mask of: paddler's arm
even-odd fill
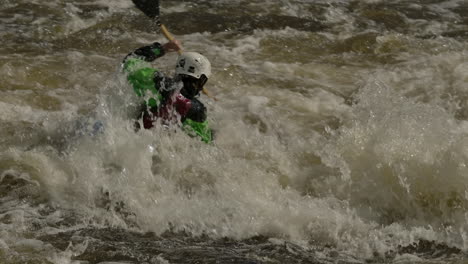
[[[125,70],[129,71],[129,68],[135,64],[145,62],[151,62],[163,56],[169,52],[175,52],[179,50],[181,46],[178,40],[174,39],[174,40],[168,42],[163,45],[155,41],[153,44],[139,48],[130,53],[125,57],[123,62]]]
[[[191,100],[189,104],[187,99],[180,99],[180,97],[176,99],[176,108],[178,112],[182,117],[182,122],[184,131],[189,135],[195,137],[199,137],[203,142],[207,143],[211,143],[213,140],[213,135],[212,131],[209,127],[207,119],[206,108],[199,100],[195,99]]]
[[[208,121],[206,120],[202,122],[197,122],[187,118],[183,122],[183,128],[186,133],[191,136],[198,136],[203,142],[208,143],[212,143],[214,139],[213,136],[213,132],[209,127]]]
[[[180,48],[180,44],[176,39],[163,45],[157,42],[137,49],[126,56],[123,62],[123,70],[128,74],[127,79],[132,85],[137,96],[142,97],[150,91],[153,96],[146,101],[145,104],[151,107],[156,107],[159,101],[161,101],[162,97],[161,93],[158,91],[160,86],[160,81],[155,80],[157,72],[159,71],[151,66],[150,62],[164,55],[168,52],[176,51]]]

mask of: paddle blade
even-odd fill
[[[159,0],[132,0],[136,7],[140,10],[147,16],[153,19],[159,20],[160,13],[159,10]]]

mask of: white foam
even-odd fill
[[[415,255],[409,254],[403,254],[401,255],[397,255],[394,260],[394,263],[415,263],[424,262],[424,260]]]
[[[100,1],[95,1],[100,5],[109,7],[111,10],[112,11],[120,11],[128,9],[134,7],[134,5],[131,1],[119,0],[110,1],[102,0],[98,0]]]
[[[43,244],[44,244],[42,241],[34,239],[24,239],[16,242],[14,246],[18,248],[19,247],[23,249],[21,250],[36,250],[34,251],[40,250],[43,248]]]
[[[286,28],[279,30],[255,30],[253,34],[233,36],[232,32],[212,34],[204,32],[179,36],[187,50],[199,50],[213,60],[214,75],[207,85],[219,94],[219,102],[205,100],[209,113],[209,120],[217,132],[215,144],[207,145],[189,137],[180,130],[159,128],[135,133],[127,106],[136,105],[124,77],[104,81],[114,69],[106,66],[120,63],[121,58],[96,55],[83,51],[67,52],[35,57],[29,60],[44,63],[44,70],[68,75],[64,87],[45,92],[64,101],[60,112],[39,110],[21,101],[20,96],[33,94],[36,89],[1,92],[17,100],[0,101],[1,122],[33,122],[52,136],[52,132],[77,118],[80,106],[88,103],[89,94],[99,90],[85,91],[89,87],[102,87],[97,118],[105,123],[105,133],[94,137],[86,135],[64,141],[64,152],[49,145],[33,146],[25,150],[16,145],[2,152],[2,158],[25,171],[44,195],[60,209],[44,219],[32,208],[23,207],[17,200],[2,204],[12,216],[13,225],[2,224],[0,248],[23,246],[38,250],[46,245],[19,238],[33,220],[55,223],[61,219],[67,210],[72,210],[84,223],[70,228],[80,228],[90,223],[128,228],[129,219],[102,206],[103,192],[110,191],[110,203],[124,202],[142,231],[161,233],[170,228],[217,237],[246,238],[256,235],[269,236],[271,244],[289,240],[308,247],[331,246],[341,254],[364,260],[422,239],[467,249],[465,207],[467,203],[466,182],[468,155],[467,122],[455,119],[456,106],[441,97],[448,91],[463,96],[468,78],[464,43],[448,39],[422,40],[397,34],[387,34],[377,38],[377,45],[400,40],[405,51],[396,51],[398,59],[406,62],[380,66],[371,61],[366,67],[381,67],[375,70],[340,64],[332,59],[308,54],[293,60],[262,53],[265,38],[280,39],[286,46],[292,38],[309,43],[315,33]],[[349,14],[343,6],[332,4],[325,14],[325,23],[334,28],[320,34],[332,43],[353,35],[360,29],[354,25],[354,14]],[[110,10],[89,19],[81,18],[79,5],[67,4],[66,11],[70,14],[65,29],[67,35],[90,26],[108,16],[134,7],[130,0],[96,2]],[[2,81],[23,84],[27,82],[30,69],[26,58],[23,66],[8,62],[0,67]],[[438,34],[451,28],[451,23],[419,20],[410,28]],[[73,263],[71,255],[84,251],[84,246],[48,254],[52,263]],[[300,7],[311,4],[306,1],[296,1],[279,10],[283,14],[302,17],[311,15]],[[176,53],[155,62],[171,73]],[[134,42],[164,41],[162,37],[147,33],[137,37]],[[320,123],[325,128],[333,118],[340,119],[338,129],[326,128],[327,134],[313,126]],[[161,11],[169,13],[189,10],[187,4],[176,4]],[[345,101],[358,87],[359,80],[366,84],[355,97],[356,103],[352,105]],[[102,73],[81,67],[91,61],[103,68]],[[400,255],[396,262],[419,261],[415,255]],[[46,227],[40,231],[52,235],[64,230]],[[34,21],[36,26],[45,24],[44,17]],[[70,71],[50,67],[70,66]],[[461,209],[448,203],[460,203]],[[444,11],[444,17],[454,15]],[[159,263],[168,262],[160,257]]]
[[[9,248],[8,244],[4,241],[0,239],[0,248],[2,248],[4,250],[8,250]]]
[[[388,217],[396,217],[395,221],[407,222],[419,226],[440,224],[438,213],[446,215],[445,219],[450,218],[452,224],[461,228],[465,226],[464,212],[456,206],[452,207],[447,200],[454,199],[462,206],[467,202],[463,199],[466,180],[464,164],[466,155],[462,148],[468,143],[466,136],[457,134],[457,123],[450,114],[438,106],[416,103],[399,95],[387,87],[372,85],[360,92],[360,102],[354,109],[354,118],[348,122],[330,142],[327,154],[323,156],[330,166],[338,166],[345,177],[343,183],[338,183],[344,190],[342,195],[363,210],[361,215],[379,219],[384,215]],[[437,239],[444,239],[440,235]],[[332,153],[333,157],[327,156]],[[375,186],[379,186],[377,191]]]

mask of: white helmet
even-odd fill
[[[176,75],[182,74],[192,76],[198,79],[204,74],[208,79],[211,75],[211,65],[208,59],[204,56],[198,53],[194,52],[183,52],[178,58],[176,67],[175,71]]]

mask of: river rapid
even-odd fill
[[[327,0],[217,0],[161,1],[161,19],[187,50],[203,53],[212,62],[213,75],[205,86],[218,100],[200,96],[208,110],[208,119],[215,132],[215,143],[210,145],[188,136],[177,128],[156,128],[135,133],[131,115],[136,99],[120,68],[123,57],[136,48],[165,39],[154,23],[128,0],[0,0],[0,263],[309,263],[464,263],[468,248],[468,2],[461,0]],[[172,76],[177,55],[172,52],[154,62],[154,66]]]

